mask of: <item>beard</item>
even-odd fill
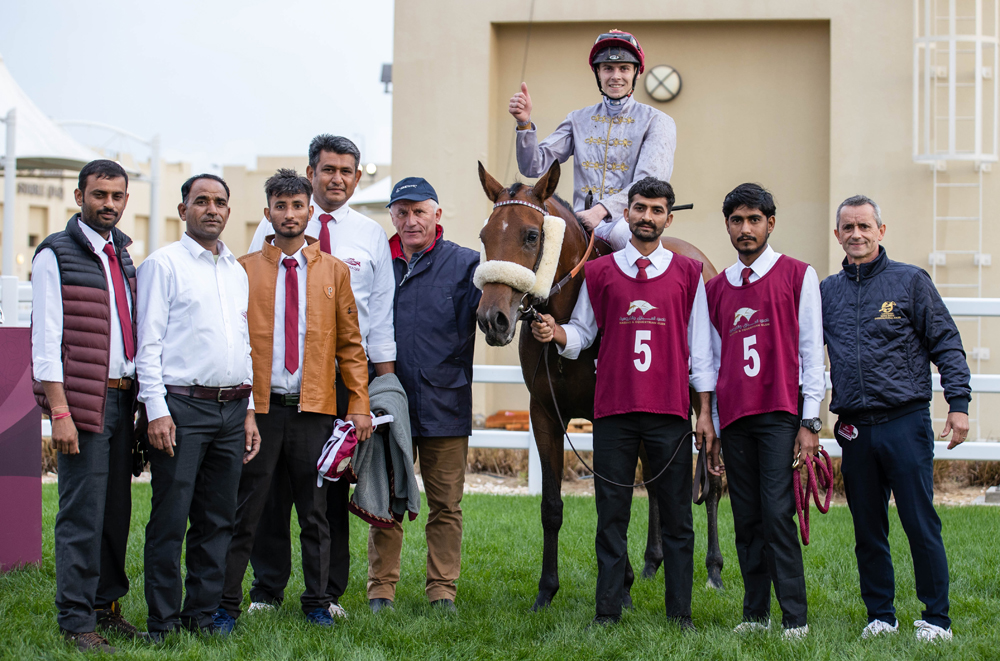
[[[85,224],[97,231],[109,231],[116,226],[117,222],[120,220],[121,214],[112,208],[108,207],[92,207],[85,205],[81,208],[81,218]],[[114,219],[110,221],[100,214],[105,212],[110,212],[114,214]]]
[[[276,234],[285,238],[294,238],[304,233],[306,225],[304,225],[300,228],[287,228],[282,225],[278,225],[275,229]]]
[[[634,225],[631,229],[632,234],[638,239],[645,242],[650,242],[659,238],[662,234],[665,228],[663,227],[658,228],[652,224],[641,223]]]
[[[737,250],[738,254],[745,256],[753,255],[759,253],[765,249],[768,243],[769,235],[767,235],[762,242],[755,244],[754,247],[743,247],[740,243],[740,239],[737,240]],[[751,238],[756,239],[756,236]]]

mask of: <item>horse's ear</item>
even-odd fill
[[[492,202],[496,202],[500,194],[504,191],[504,186],[488,173],[482,163],[478,161],[478,169],[480,181],[484,191],[487,196]]]
[[[546,174],[537,181],[533,188],[533,194],[544,203],[547,199],[551,198],[554,194],[560,178],[560,166],[558,160],[553,162]]]

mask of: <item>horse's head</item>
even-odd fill
[[[480,234],[490,268],[477,272],[477,285],[481,286],[482,296],[478,309],[478,324],[490,346],[505,346],[511,342],[515,331],[519,305],[534,283],[534,273],[538,270],[543,248],[543,219],[550,211],[544,211],[546,202],[554,193],[560,177],[559,163],[555,161],[546,174],[533,186],[516,183],[509,188],[504,187],[479,164],[479,177],[486,195],[495,205],[490,217]]]

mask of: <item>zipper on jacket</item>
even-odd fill
[[[860,340],[861,332],[861,264],[857,265],[857,278],[856,278],[858,289],[856,309],[857,316],[856,331],[856,346],[857,368],[862,406],[863,410],[867,408],[861,358],[861,344]]]

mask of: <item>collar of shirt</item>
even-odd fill
[[[310,201],[311,205],[314,209],[312,219],[310,219],[319,223],[319,215],[328,213],[332,216],[335,223],[339,223],[346,219],[350,212],[350,206],[346,203],[332,212],[327,212],[321,208],[313,196]]]
[[[98,254],[103,254],[104,245],[108,243],[112,243],[112,247],[114,248],[111,238],[106,239],[88,225],[82,221],[82,218],[78,218],[78,224],[90,243],[94,252]]]
[[[624,249],[624,255],[629,265],[637,269],[635,262],[640,258],[644,257],[650,260],[651,264],[655,267],[657,271],[663,271],[669,264],[669,252],[659,243],[652,253],[644,256],[638,250],[630,241]]]
[[[182,234],[180,242],[190,253],[196,259],[198,259],[207,254],[209,259],[216,263],[212,252],[202,246],[185,232]],[[219,257],[231,263],[235,263],[235,258],[233,254],[223,242],[219,239],[218,243],[219,253]]]
[[[764,251],[754,262],[750,267],[753,272],[750,281],[755,282],[764,276],[773,266],[781,254],[776,252],[769,244]],[[726,269],[726,276],[728,281],[735,286],[742,286],[742,270],[747,267],[738,258],[737,262]]]
[[[303,249],[309,244],[305,243],[293,254],[288,255],[282,251],[279,259],[279,263],[283,269],[284,267],[283,260],[290,257],[296,260],[300,268],[302,268],[306,266],[307,261],[303,253]],[[273,237],[271,242],[273,246]]]

